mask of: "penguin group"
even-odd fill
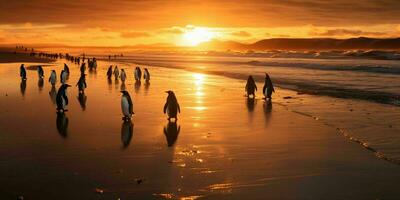
[[[272,93],[275,92],[273,84],[271,79],[268,73],[265,73],[265,77],[263,89],[263,93],[264,97],[263,99],[271,101],[272,99]],[[245,85],[246,96],[249,98],[255,98],[255,92],[257,91],[257,87],[254,78],[250,75],[247,80],[246,87]]]

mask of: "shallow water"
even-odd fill
[[[241,199],[245,196],[254,199],[274,198],[293,199],[319,198],[394,197],[400,195],[397,188],[400,178],[400,168],[375,156],[358,145],[347,141],[337,130],[309,117],[289,111],[290,105],[283,97],[291,91],[279,91],[272,104],[266,104],[262,99],[250,100],[243,97],[243,81],[175,69],[148,67],[152,75],[151,84],[133,82],[134,63],[118,64],[119,68],[125,68],[128,78],[125,85],[113,79],[108,83],[105,74],[109,65],[114,63],[100,62],[97,72],[88,72],[86,97],[79,96],[75,85],[78,79],[79,69],[78,65],[70,64],[71,73],[69,84],[73,85],[68,92],[70,103],[66,115],[58,115],[55,110],[52,88],[47,80],[51,69],[56,69],[58,77],[63,65],[59,62],[44,68],[46,76],[42,86],[38,79],[36,71],[28,70],[28,79],[24,87],[18,76],[19,63],[0,65],[1,84],[0,93],[0,154],[3,159],[0,163],[1,196],[7,199],[23,196],[27,199],[129,199],[133,198],[148,199],[186,198]],[[183,110],[176,124],[168,122],[162,110],[166,96],[165,90],[174,89]],[[134,102],[134,116],[131,124],[121,121],[120,94],[121,87],[130,92]]]

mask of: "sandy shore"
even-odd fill
[[[15,52],[15,50],[7,48],[0,48],[0,63],[26,63],[24,62],[31,63],[40,63],[38,62],[44,63],[48,63],[54,61],[54,60],[49,59],[45,58],[33,57],[28,54],[30,53],[19,51]]]
[[[14,199],[21,195],[26,199],[217,199],[396,199],[399,195],[400,167],[380,159],[359,145],[346,139],[336,129],[310,117],[293,112],[285,106],[282,93],[279,89],[272,104],[266,104],[259,96],[254,102],[243,97],[244,81],[175,69],[148,67],[153,76],[150,84],[133,82],[133,64],[118,65],[128,73],[128,81],[124,84],[114,79],[109,83],[105,76],[108,66],[115,63],[99,62],[99,70],[89,73],[87,78],[88,88],[84,97],[79,96],[74,86],[67,92],[70,99],[69,111],[63,116],[57,116],[51,93],[53,88],[46,81],[42,87],[38,82],[36,72],[28,70],[28,80],[24,87],[17,75],[20,63],[0,64],[1,87],[0,92],[0,156],[4,158],[0,162],[0,197],[7,199]],[[167,94],[163,92],[170,89],[175,91],[182,108],[182,112],[177,124],[169,124],[161,111]],[[131,93],[135,106],[135,115],[131,124],[122,122],[120,107],[120,89],[125,89]],[[79,77],[79,66],[70,63],[71,75],[68,83],[75,85]],[[52,69],[60,73],[63,60],[54,65],[44,67],[46,78]],[[12,77],[5,74],[17,74]],[[129,132],[131,126],[134,132]]]

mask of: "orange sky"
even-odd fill
[[[328,37],[343,38],[364,36],[371,37],[400,37],[400,1],[394,0],[301,0],[231,0],[209,1],[190,0],[186,1],[158,0],[116,0],[112,1],[100,0],[81,1],[73,0],[66,1],[56,0],[0,0],[0,43],[6,44],[25,43],[63,44],[79,46],[117,46],[141,44],[166,43],[172,43],[176,45],[192,46],[202,42],[215,39],[220,40],[231,40],[243,42],[253,42],[264,38],[285,37]]]

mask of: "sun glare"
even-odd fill
[[[183,34],[183,44],[187,46],[196,46],[201,43],[204,42],[210,41],[214,37],[214,33],[210,31],[205,28],[195,27],[195,28],[187,30]]]

